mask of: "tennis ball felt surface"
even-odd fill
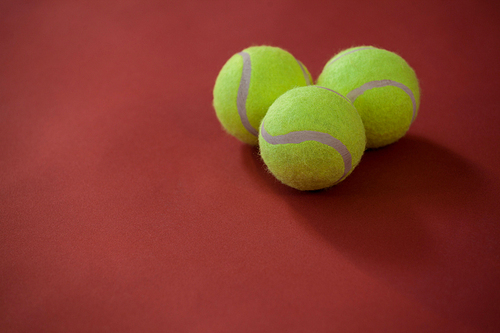
[[[352,104],[347,98],[332,90],[317,86],[309,86],[292,89],[281,96],[272,104],[262,122],[259,135],[259,145],[262,158],[271,173],[283,183],[299,190],[317,190],[330,187],[344,180],[359,163],[365,149],[366,139],[362,121],[358,113]]]
[[[414,71],[403,58],[392,52],[370,46],[361,46],[342,51],[328,61],[318,79],[317,84],[337,91],[351,100],[361,116],[365,127],[367,140],[367,148],[377,148],[393,143],[405,135],[417,115],[420,104],[420,92],[418,80]]]
[[[254,46],[232,56],[222,68],[216,80],[213,92],[213,105],[217,116],[224,129],[229,133],[243,142],[256,146],[258,142],[258,128],[262,119],[273,102],[281,95],[292,88],[312,84],[312,78],[305,66],[288,52],[278,47],[264,46]]]

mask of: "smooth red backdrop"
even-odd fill
[[[0,332],[500,332],[500,162],[499,61],[500,9],[497,1],[149,1],[15,1],[0,3]],[[341,184],[324,192],[302,193],[280,184],[266,170],[257,151],[224,134],[212,108],[212,89],[219,70],[230,56],[253,44],[282,46],[303,61],[316,79],[326,61],[341,49],[357,45],[375,45],[401,54],[418,73],[423,91],[419,115],[406,137],[387,148],[366,152],[358,168]]]

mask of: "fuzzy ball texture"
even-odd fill
[[[363,121],[365,127],[367,140],[367,148],[377,148],[393,143],[405,135],[417,115],[420,102],[420,93],[419,84],[414,71],[403,58],[392,52],[371,46],[359,46],[342,51],[328,61],[318,79],[317,84],[337,91],[349,98],[357,109]]]
[[[330,187],[345,179],[359,163],[365,149],[366,139],[362,121],[358,113],[350,101],[339,93],[326,88],[315,86],[309,86],[292,89],[281,96],[275,101],[262,121],[259,136],[259,143],[261,155],[270,172],[283,183],[299,190],[317,190]]]
[[[243,142],[252,145],[258,145],[258,128],[262,119],[271,105],[280,95],[293,88],[312,84],[312,78],[306,67],[288,52],[278,47],[264,46],[254,46],[232,56],[225,64],[217,77],[213,93],[213,105],[217,116],[224,129],[229,133]]]

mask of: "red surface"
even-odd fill
[[[499,58],[500,10],[495,1],[422,1],[417,3],[397,1],[175,1],[2,1],[0,10],[0,332],[500,332],[500,165]],[[367,43],[398,52],[414,67],[421,81],[422,101],[419,116],[406,137],[388,148],[367,152],[353,175],[332,190],[305,194],[283,186],[267,173],[256,151],[223,133],[211,105],[213,84],[222,65],[233,54],[249,46],[262,44],[281,46],[303,61],[316,78],[331,55],[344,48]]]

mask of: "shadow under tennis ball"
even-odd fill
[[[367,272],[387,281],[395,288],[439,312],[468,324],[483,328],[496,319],[492,305],[495,299],[500,299],[499,290],[494,288],[496,278],[500,275],[490,258],[500,255],[498,244],[500,237],[495,221],[500,218],[495,207],[495,187],[482,170],[456,153],[423,138],[409,135],[388,147],[365,152],[360,164],[347,179],[338,185],[326,190],[311,192],[301,192],[281,184],[269,174],[255,149],[244,149],[243,153],[247,154],[248,170],[255,175],[254,179],[284,198],[295,213],[295,219],[307,230],[326,240],[334,249]],[[482,254],[488,259],[482,261]]]

